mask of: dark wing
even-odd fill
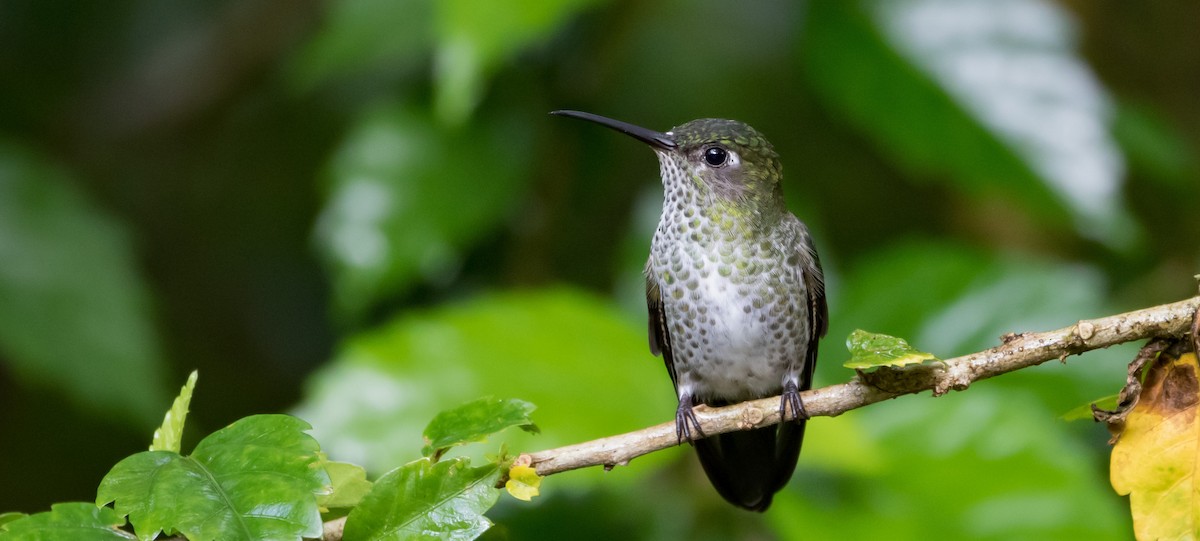
[[[807,227],[797,219],[800,227],[799,242],[803,279],[805,284],[809,311],[809,339],[802,380],[802,391],[811,388],[813,374],[817,360],[819,340],[828,332],[828,308],[826,300],[823,273],[818,255]]]
[[[650,350],[655,355],[661,355],[673,384],[677,387],[677,381],[667,323],[665,319],[665,312],[661,297],[661,293],[656,281],[652,278],[648,261],[645,274],[646,282],[646,296],[648,312],[648,334]]]

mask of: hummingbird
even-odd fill
[[[662,357],[679,399],[675,417],[677,439],[692,442],[705,473],[718,493],[733,504],[752,511],[765,511],[794,473],[807,420],[800,392],[811,388],[819,341],[827,331],[828,313],[821,265],[807,226],[787,210],[782,191],[782,166],[772,144],[751,126],[734,120],[700,119],[660,132],[586,112],[562,110],[550,113],[592,122],[626,134],[650,146],[658,157],[664,193],[663,208],[645,268],[650,351]],[[693,409],[700,404],[717,407],[780,394],[781,424],[705,437]]]

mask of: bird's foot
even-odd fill
[[[784,390],[781,396],[781,401],[779,410],[781,422],[788,420],[788,409],[790,409],[793,415],[792,420],[797,421],[803,421],[811,418],[805,409],[796,383],[792,381],[788,381],[784,386]]]
[[[695,415],[692,398],[690,394],[684,394],[680,398],[676,414],[676,424],[677,444],[682,444],[685,440],[690,442],[694,440],[692,433],[693,427],[699,439],[705,437],[704,433],[698,420]]]

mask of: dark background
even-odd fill
[[[529,450],[599,437],[669,419],[673,406],[668,379],[645,348],[639,278],[660,198],[654,157],[640,145],[603,129],[545,115],[556,108],[587,110],[662,130],[697,117],[737,118],[767,134],[783,158],[789,206],[812,227],[830,280],[833,326],[822,350],[819,384],[845,381],[843,338],[855,327],[898,335],[944,358],[992,345],[1002,332],[1046,329],[1193,295],[1199,270],[1200,136],[1200,4],[1010,1],[801,2],[395,1],[115,1],[0,0],[0,483],[0,510],[39,511],[58,501],[89,500],[110,465],[143,447],[188,371],[201,372],[185,443],[251,413],[293,411],[307,419],[332,457],[362,462],[378,473],[418,455],[420,428],[434,412],[486,393],[536,402],[544,435],[511,443]],[[909,397],[813,424],[795,481],[766,516],[742,514],[719,503],[685,450],[670,451],[609,473],[572,473],[547,479],[546,495],[533,505],[505,501],[490,515],[512,539],[556,537],[585,525],[598,538],[726,538],[921,537],[932,529],[955,538],[1128,538],[1128,507],[1107,485],[1107,431],[1088,422],[1061,422],[1061,413],[1119,389],[1132,349],[1126,346],[1001,378],[944,398]],[[1070,192],[1056,189],[1063,177],[1078,182]]]

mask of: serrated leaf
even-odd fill
[[[318,498],[318,505],[326,509],[339,508],[350,508],[356,506],[371,489],[373,484],[366,479],[366,472],[361,466],[343,462],[325,462],[324,467],[330,479],[331,489],[329,493]]]
[[[1200,537],[1200,492],[1197,487],[1197,457],[1200,452],[1200,419],[1196,408],[1200,401],[1200,387],[1197,382],[1200,371],[1195,353],[1188,353],[1175,357],[1163,353],[1155,362],[1147,374],[1137,403],[1126,418],[1124,428],[1111,454],[1111,484],[1119,495],[1129,495],[1135,535],[1138,540],[1179,539],[1192,539]]]
[[[509,469],[509,478],[505,484],[505,488],[510,495],[520,500],[529,501],[534,497],[539,495],[539,489],[542,481],[542,477],[538,475],[535,469],[527,465],[517,465]]]
[[[168,451],[148,451],[132,455],[118,462],[102,480],[97,492],[96,505],[106,505],[115,500],[114,508],[123,516],[128,516],[139,538],[145,540],[154,538],[160,530],[165,530],[182,521],[176,515],[181,511],[157,501],[157,495],[166,492],[164,486],[165,473],[178,462],[185,460],[180,454]]]
[[[467,540],[476,538],[492,525],[483,514],[497,501],[499,490],[495,488],[501,472],[499,466],[494,464],[472,469],[466,459],[455,459],[434,463],[426,457],[389,472],[376,481],[373,489],[349,515],[344,532],[344,541],[420,540]]]
[[[842,364],[846,367],[858,370],[870,369],[884,366],[897,367],[937,360],[932,354],[916,350],[909,345],[904,339],[883,334],[871,333],[857,328],[847,338],[846,345],[851,354],[851,359]]]
[[[426,445],[421,452],[427,457],[440,455],[451,447],[468,443],[486,441],[487,437],[510,427],[520,427],[537,432],[536,428],[529,416],[536,408],[533,404],[519,399],[498,399],[491,397],[485,397],[467,403],[455,408],[438,413],[426,428],[424,434]]]
[[[6,523],[2,520],[18,513],[7,513],[0,516],[0,541],[107,541],[136,539],[133,535],[118,529],[125,524],[124,518],[110,508],[97,506],[86,502],[55,503],[49,511],[21,517]]]
[[[122,223],[88,199],[71,174],[31,151],[0,141],[0,262],[0,360],[20,379],[62,391],[73,401],[116,420],[133,420],[147,429],[155,424],[166,398],[162,381],[162,356],[151,319],[148,292],[139,271],[129,236]]]
[[[171,408],[165,415],[162,425],[155,431],[149,451],[167,451],[180,452],[182,435],[190,402],[198,376],[198,371],[192,371],[179,394],[175,399]]]
[[[1090,420],[1094,420],[1093,411],[1093,406],[1106,410],[1111,410],[1116,409],[1118,402],[1118,395],[1114,394],[1096,399],[1085,404],[1076,407],[1062,414],[1059,418],[1065,421]]]
[[[200,442],[192,454],[186,457],[170,451],[149,451],[133,455],[119,462],[102,480],[97,497],[98,506],[114,501],[117,512],[127,515],[141,539],[151,539],[160,531],[179,531],[191,541],[227,540],[290,539],[320,536],[322,524],[315,496],[328,488],[329,478],[320,466],[319,445],[304,431],[310,428],[304,421],[287,415],[257,415],[242,419],[210,435]]]

